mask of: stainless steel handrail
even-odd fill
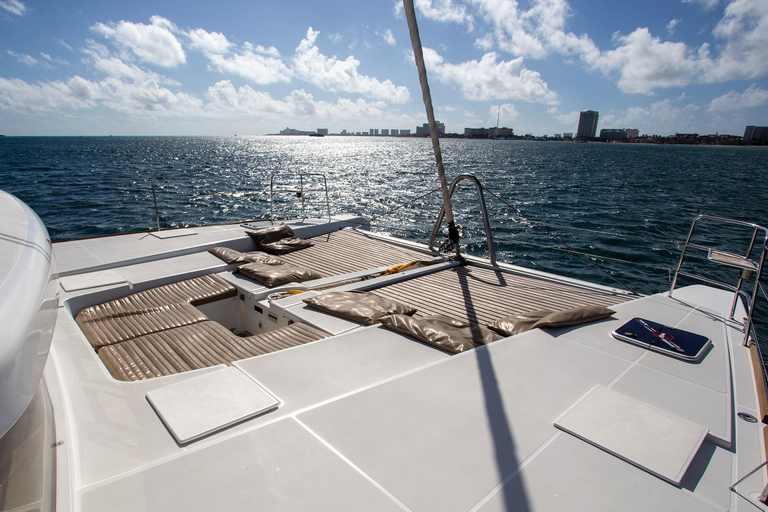
[[[472,175],[463,174],[456,177],[452,182],[449,188],[448,195],[451,198],[457,185],[460,181],[467,180],[471,181],[475,185],[477,192],[485,230],[489,251],[489,258],[491,263],[495,265],[496,257],[492,234],[488,217],[487,210],[482,190],[482,186],[477,178]],[[445,213],[445,206],[442,207],[429,241],[429,248],[433,249],[436,237],[442,223]]]
[[[301,216],[302,220],[306,219],[305,206],[305,192],[314,192],[325,191],[325,201],[329,222],[331,219],[330,206],[326,175],[319,173],[281,173],[271,175],[270,180],[270,221],[274,223],[274,199],[275,189],[274,185],[275,177],[299,177],[299,188],[293,188],[281,190],[279,188],[278,191],[295,193],[297,197],[301,199]],[[323,189],[304,189],[304,178],[312,176],[321,177],[323,182]]]
[[[693,221],[681,254],[668,295],[671,297],[676,285],[678,277],[681,275],[727,288],[735,292],[729,317],[733,319],[740,295],[749,299],[749,304],[745,299],[745,304],[748,314],[744,321],[744,330],[745,336],[743,344],[748,345],[751,330],[756,299],[768,247],[768,229],[760,225],[743,221],[721,217],[705,215],[699,215]],[[724,261],[716,261],[712,256],[712,248],[691,242],[697,223],[702,220],[730,224],[753,229],[749,246],[744,256],[732,255],[745,263],[744,264]],[[711,261],[722,265],[733,266],[741,269],[739,275],[737,286],[729,285],[701,276],[681,271],[684,259],[689,248],[708,251],[708,256]],[[751,260],[752,254],[758,242],[758,231],[763,231],[761,255],[758,262]],[[751,272],[754,272],[755,284],[751,296],[741,290],[746,278],[752,277]]]

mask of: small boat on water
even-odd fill
[[[39,217],[16,197],[0,192],[0,327],[5,334],[0,345],[0,510],[382,510],[453,511],[652,510],[743,511],[766,510],[766,426],[768,415],[765,374],[752,321],[768,238],[765,227],[716,217],[694,218],[672,285],[647,296],[496,261],[480,182],[462,174],[449,187],[431,239],[420,244],[370,232],[367,218],[350,215],[307,215],[304,209],[316,187],[301,174],[286,189],[301,212],[295,217],[189,228],[136,233],[52,243]],[[475,183],[488,242],[488,259],[461,254],[457,230],[450,230],[443,252],[434,248],[444,214],[451,225],[450,199],[458,181]],[[733,269],[733,285],[689,266],[694,251],[711,267]]]

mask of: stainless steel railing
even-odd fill
[[[450,185],[448,194],[451,198],[458,183],[464,180],[469,180],[474,184],[477,192],[485,232],[488,245],[490,263],[495,264],[496,258],[493,238],[484,197],[482,186],[477,178],[472,175],[463,174],[456,177]],[[445,206],[442,207],[429,241],[429,248],[433,250],[436,237],[438,233],[445,214]]]

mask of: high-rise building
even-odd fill
[[[317,128],[317,132],[316,133],[320,135],[328,135],[329,133],[329,129],[327,128]]]
[[[581,112],[576,137],[579,138],[593,138],[596,137],[599,113],[600,112],[588,110]]]
[[[764,126],[746,126],[743,138],[744,142],[751,141],[768,141],[768,127]]]
[[[381,135],[384,136],[389,136],[390,132],[389,129],[381,129]]]
[[[416,135],[429,135],[430,131],[429,124],[425,123],[420,127],[416,127]],[[436,120],[435,122],[437,127],[438,135],[445,135],[445,127],[444,123]]]

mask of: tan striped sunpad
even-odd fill
[[[380,267],[390,267],[416,260],[426,259],[432,257],[432,255],[372,238],[351,229],[345,229],[328,234],[310,238],[314,245],[310,247],[279,256],[279,258],[289,263],[309,268],[318,272],[324,277],[339,275],[347,273]]]
[[[610,306],[630,300],[626,295],[583,288],[576,286],[518,274],[507,273],[475,266],[458,266],[372,290],[377,294],[400,301],[417,309],[416,316],[428,316],[436,314],[484,325],[508,315],[545,309],[556,311],[587,305]]]
[[[173,374],[220,364],[228,364],[234,361],[296,346],[327,337],[325,332],[305,324],[298,323],[253,336],[239,337],[220,324],[210,321],[204,321],[193,324],[134,338],[130,340],[102,347],[98,350],[98,354],[113,377],[119,380],[133,381]]]
[[[75,320],[94,348],[119,342],[154,332],[191,324],[208,319],[191,305],[199,305],[235,296],[237,292],[236,288],[220,277],[213,274],[203,276],[135,293],[122,298],[85,308],[76,315]]]

